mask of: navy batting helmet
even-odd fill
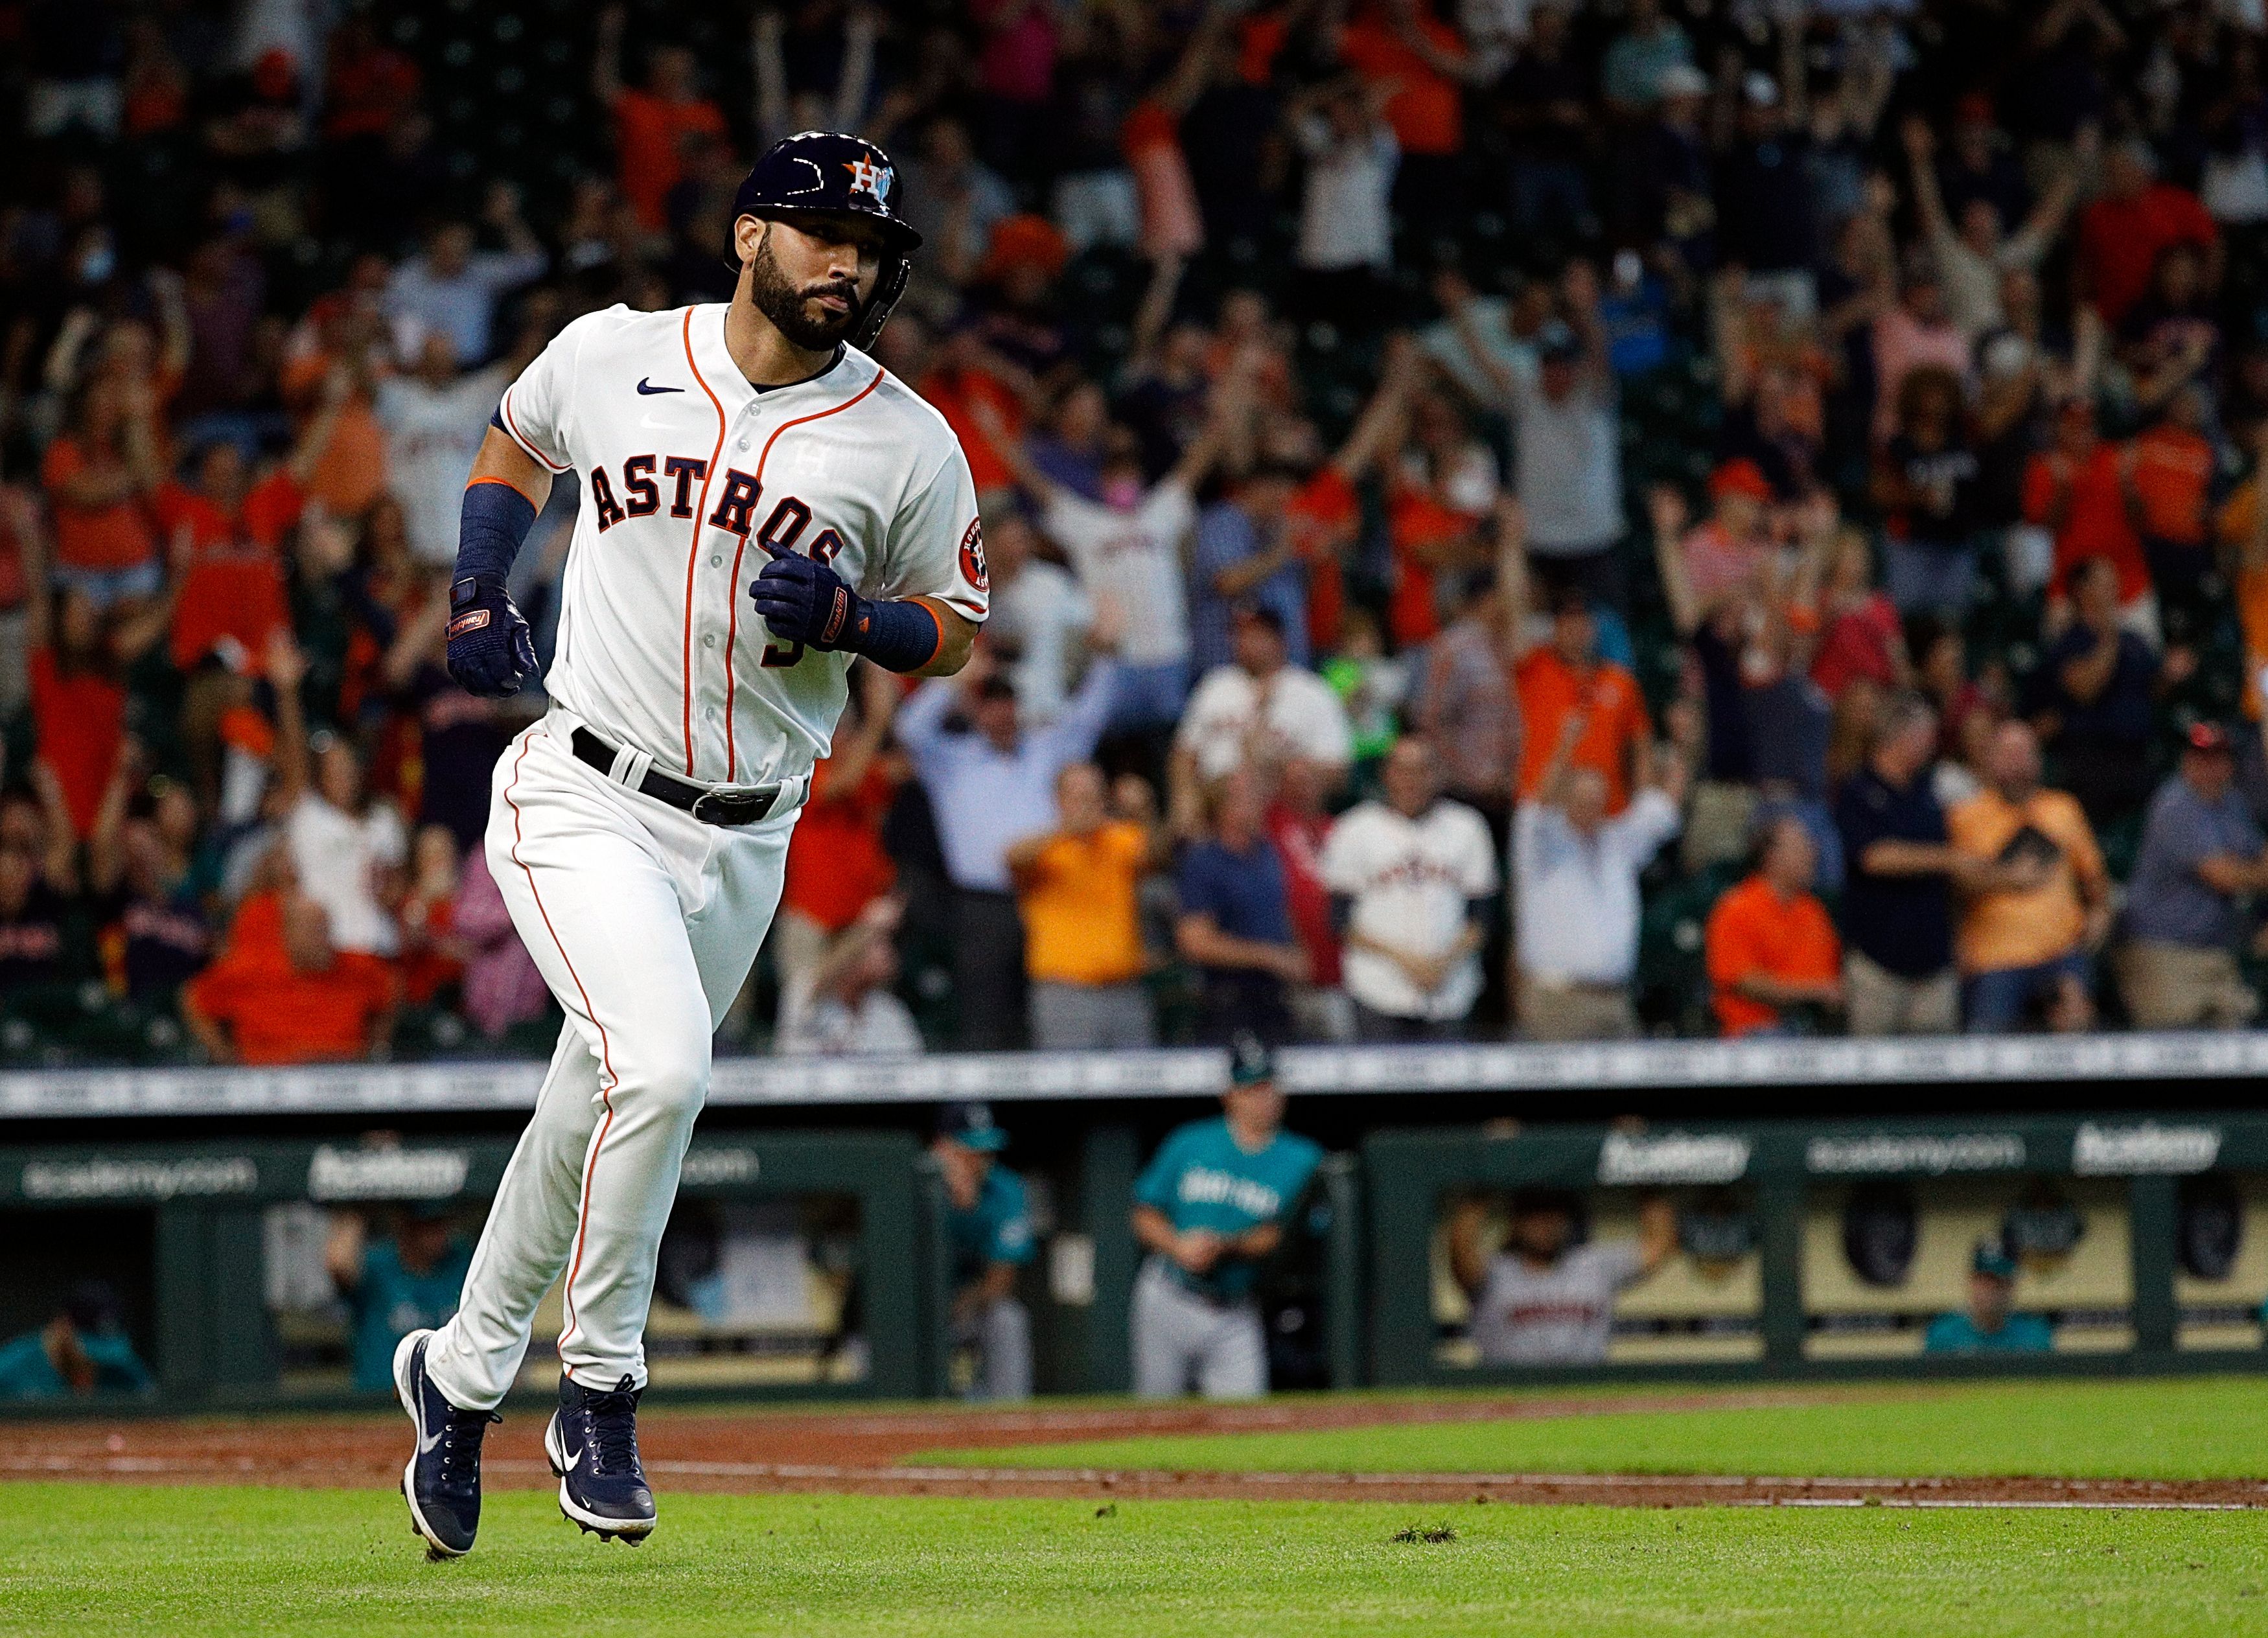
[[[861,349],[870,349],[896,303],[903,295],[910,271],[910,253],[920,246],[923,238],[896,211],[901,189],[894,165],[883,150],[860,137],[838,132],[808,131],[782,139],[760,157],[736,194],[734,215],[768,219],[822,215],[863,217],[883,228],[886,249],[876,285],[849,340]]]

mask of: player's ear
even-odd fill
[[[733,229],[734,247],[739,263],[745,265],[754,260],[770,229],[770,224],[750,215],[742,215],[735,219]]]

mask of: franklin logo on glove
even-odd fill
[[[513,604],[501,581],[484,576],[469,576],[455,580],[450,591],[451,617],[446,628],[448,673],[468,692],[480,697],[497,698],[512,696],[538,671],[530,628]],[[484,490],[501,486],[482,485]]]

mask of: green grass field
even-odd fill
[[[1080,1502],[665,1496],[662,1530],[643,1549],[603,1546],[571,1531],[540,1493],[493,1497],[476,1554],[453,1565],[425,1565],[405,1530],[398,1500],[387,1493],[44,1485],[0,1486],[0,1633],[384,1634],[399,1633],[864,1635],[1111,1634],[1122,1638],[1329,1634],[1815,1634],[1838,1628],[1870,1634],[2226,1634],[2268,1623],[2268,1515],[2235,1514],[1458,1508],[1448,1512],[1331,1503],[1123,1502],[1108,1517]],[[1392,1542],[1397,1530],[1447,1521],[1458,1538],[1441,1544]]]
[[[1051,1500],[696,1495],[672,1493],[664,1480],[661,1530],[646,1547],[605,1546],[571,1530],[544,1492],[493,1493],[477,1553],[457,1564],[427,1565],[392,1492],[0,1483],[0,1633],[542,1634],[796,1634],[799,1638],[943,1638],[1101,1634],[1115,1638],[1245,1638],[1248,1634],[2177,1634],[2268,1631],[2268,1512],[1544,1507],[1293,1502]],[[945,1454],[957,1461],[1241,1470],[1720,1473],[1824,1476],[1992,1475],[2259,1477],[2268,1473],[2268,1382],[2227,1379],[1882,1387],[1763,1407],[1622,1412],[1539,1419],[1032,1446]],[[1454,1540],[1394,1541],[1396,1532],[1446,1524]]]
[[[1726,1473],[1824,1477],[2013,1476],[2190,1479],[2268,1477],[2268,1378],[2219,1377],[2120,1382],[2017,1383],[1857,1391],[1867,1398],[1751,1408],[1618,1412],[1540,1419],[1382,1426],[1331,1430],[1115,1439],[933,1453],[935,1460],[968,1465],[1241,1471]]]

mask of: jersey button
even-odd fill
[[[713,633],[703,635],[703,646],[712,649],[717,646],[717,637]]]
[[[724,561],[721,555],[712,555],[711,561],[712,568],[722,567]]]

